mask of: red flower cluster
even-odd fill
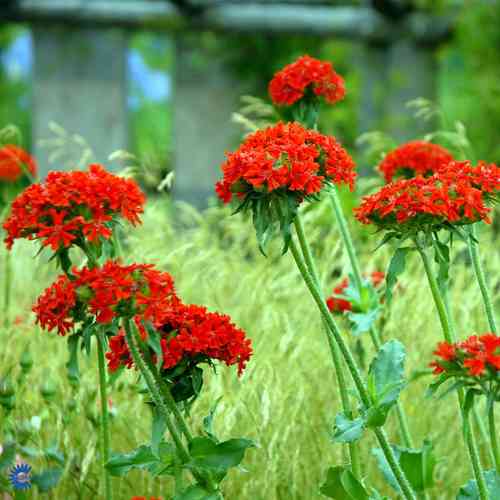
[[[224,179],[216,184],[216,191],[220,199],[227,203],[231,201],[234,192],[242,199],[250,192],[268,193],[280,189],[296,193],[302,198],[319,192],[327,183],[348,184],[352,190],[356,178],[354,161],[333,137],[326,136],[312,130],[308,130],[297,123],[281,123],[256,132],[248,136],[236,152],[227,154],[227,159],[221,167]]]
[[[66,275],[61,275],[51,286],[44,291],[38,299],[32,310],[37,315],[37,323],[44,329],[50,331],[57,328],[59,334],[63,336],[74,327],[74,321],[72,317],[72,313],[77,301],[75,290],[73,285]]]
[[[161,336],[160,342],[163,355],[162,366],[166,370],[174,367],[183,360],[189,360],[194,364],[211,359],[223,361],[227,366],[238,364],[238,374],[242,373],[252,353],[251,342],[245,335],[244,331],[236,327],[228,316],[210,312],[200,306],[177,303],[170,308],[165,310],[162,316],[158,318],[154,326]],[[132,360],[122,331],[111,339],[109,345],[110,351],[106,354],[109,370],[114,371],[121,365],[132,367]]]
[[[153,321],[174,303],[178,301],[174,288],[173,280],[169,273],[157,271],[151,265],[133,264],[126,266],[114,261],[108,261],[100,268],[72,269],[72,280],[63,275],[41,295],[33,309],[37,316],[37,322],[44,328],[51,330],[56,327],[60,335],[65,335],[80,318],[74,316],[73,309],[77,303],[85,304],[89,312],[95,316],[98,323],[107,324],[117,317],[130,317],[139,315],[145,319]]]
[[[333,289],[333,295],[327,298],[326,302],[329,309],[332,313],[343,313],[347,311],[352,311],[352,306],[351,302],[341,297],[349,285],[349,278],[344,278],[340,284]],[[385,273],[380,271],[373,271],[370,275],[370,280],[374,288],[378,288],[383,282],[385,278]]]
[[[15,145],[8,144],[0,148],[0,181],[14,182],[18,180],[22,177],[27,174],[35,177],[37,173],[37,167],[33,158],[23,149]]]
[[[5,241],[8,248],[12,247],[14,240],[18,238],[41,239],[43,246],[50,246],[54,251],[80,242],[86,239],[93,243],[101,238],[109,239],[112,233],[112,224],[119,215],[134,224],[141,222],[139,216],[143,211],[144,196],[135,182],[109,173],[100,165],[95,164],[90,166],[88,171],[58,172],[51,172],[44,183],[31,185],[13,201],[11,216],[6,220],[3,226],[7,233]]]
[[[485,205],[492,198],[496,196],[500,186],[500,170],[496,165],[481,163],[476,167],[471,166],[469,162],[451,162],[429,178],[417,177],[388,184],[375,194],[364,197],[360,206],[355,209],[356,219],[365,224],[373,223],[381,227],[402,232],[410,228],[432,227],[437,229],[445,222],[455,224],[467,224],[482,220],[490,222],[488,215],[491,209]]]
[[[305,93],[310,89],[315,96],[323,96],[326,102],[332,104],[344,98],[345,94],[345,86],[343,78],[335,72],[331,63],[318,60],[306,55],[301,57],[294,62],[284,67],[281,71],[277,72],[269,84],[269,94],[274,104],[290,106],[303,97]]]
[[[440,342],[433,354],[441,359],[430,362],[434,374],[448,373],[459,376],[465,376],[478,377],[491,375],[493,379],[497,379],[500,371],[500,337],[491,333],[487,333],[479,337],[475,335],[470,337],[462,342],[452,344],[447,342]]]
[[[441,146],[424,141],[411,141],[398,147],[387,154],[377,168],[384,177],[387,183],[392,182],[393,178],[397,176],[410,177],[431,175],[448,163],[453,160],[451,153]]]

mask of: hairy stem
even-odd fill
[[[157,373],[153,369],[149,369],[153,377],[160,392],[164,399],[164,402],[168,409],[173,415],[181,432],[182,432],[189,443],[193,440],[193,436],[186,421],[173,397],[169,388],[166,383],[161,380]],[[140,345],[141,341],[136,329],[132,330],[136,344]]]
[[[104,349],[104,337],[102,332],[96,332],[96,338],[98,358],[99,381],[100,389],[100,397],[101,409],[100,413],[101,441],[101,456],[104,479],[105,500],[111,500],[112,498],[111,478],[105,466],[109,460],[110,454],[110,440],[109,417],[108,407],[107,384]]]
[[[306,285],[318,307],[328,328],[329,333],[333,337],[332,341],[336,342],[347,365],[362,402],[365,407],[370,407],[371,401],[363,380],[361,373],[357,366],[352,353],[343,339],[340,331],[329,311],[327,306],[321,294],[301,257],[300,251],[293,239],[290,243],[290,247],[293,257]],[[377,429],[376,434],[378,440],[405,499],[415,500],[415,496],[410,485],[397,461],[384,433]]]
[[[333,210],[350,263],[354,283],[357,289],[360,291],[363,285],[363,281],[359,263],[351,235],[342,207],[336,186],[333,186],[330,195],[330,199]],[[406,447],[412,448],[414,445],[408,424],[406,414],[400,402],[401,401],[397,401],[396,406],[396,410],[399,423],[401,436],[403,443]],[[376,326],[372,325],[369,332],[373,344],[378,352],[381,346],[380,334]]]
[[[348,418],[353,418],[351,406],[340,352],[337,345],[329,333],[328,328],[323,319],[323,324],[330,350],[338,383],[340,396],[343,410]],[[311,250],[306,238],[301,218],[298,214],[295,219],[295,226],[305,263],[318,289],[321,290],[320,281]],[[361,478],[361,471],[358,445],[355,443],[349,443],[349,452],[352,471],[355,477]]]
[[[492,333],[498,335],[498,330],[496,322],[494,310],[491,297],[479,254],[478,245],[476,237],[476,231],[475,224],[473,224],[470,229],[470,233],[468,239],[468,248],[471,259],[473,265],[474,273],[478,282],[481,293],[485,311],[487,316],[489,327]]]
[[[415,241],[417,249],[422,259],[425,271],[431,291],[438,313],[443,334],[446,341],[452,343],[456,341],[456,335],[452,323],[449,318],[444,296],[441,292],[432,268],[431,262],[425,250],[416,239]],[[457,390],[460,409],[463,422],[463,428],[469,430],[465,433],[465,439],[481,500],[488,500],[489,496],[482,468],[480,461],[477,442],[471,425],[470,418],[463,410],[464,398],[464,392],[462,388]]]
[[[5,251],[4,266],[4,271],[5,275],[4,280],[4,327],[7,327],[9,325],[10,303],[11,290],[12,272],[11,252],[8,250]]]
[[[488,418],[490,438],[494,456],[494,461],[496,472],[500,475],[500,452],[498,444],[498,440],[497,436],[495,419],[494,408],[494,402],[490,402],[488,410]]]

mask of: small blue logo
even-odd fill
[[[15,490],[23,490],[31,488],[31,475],[32,467],[25,463],[21,463],[14,466],[10,471],[9,475],[9,479],[11,484]]]

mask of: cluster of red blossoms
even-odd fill
[[[123,265],[115,261],[108,261],[102,267],[73,269],[71,279],[64,275],[60,276],[53,285],[46,289],[38,299],[33,309],[37,317],[37,323],[49,331],[56,328],[60,335],[64,335],[75,326],[75,322],[81,320],[75,308],[79,304],[84,304],[90,313],[94,315],[98,323],[107,324],[117,317],[130,317],[138,315],[147,320],[153,321],[174,303],[178,301],[174,288],[173,280],[169,273],[157,271],[152,265],[139,264]]]
[[[109,173],[100,165],[95,164],[90,166],[88,171],[58,172],[51,172],[44,183],[34,184],[30,186],[13,201],[11,214],[3,226],[7,233],[5,241],[8,248],[12,247],[14,240],[19,238],[40,239],[44,246],[50,246],[54,251],[81,242],[85,239],[91,242],[97,242],[100,238],[109,239],[112,233],[111,227],[115,218],[120,216],[134,224],[140,222],[139,216],[143,211],[145,197],[135,182]]]
[[[402,176],[406,178],[418,176],[424,176],[431,175],[438,171],[444,166],[452,161],[453,157],[449,151],[442,146],[424,141],[415,140],[401,145],[392,151],[388,153],[377,167],[380,173],[384,176],[386,183],[392,182],[395,177]]]
[[[500,188],[500,168],[493,164],[480,163],[475,167],[468,162],[451,162],[428,178],[420,177],[397,181],[385,186],[375,194],[364,197],[360,206],[355,210],[356,218],[364,224],[374,223],[380,227],[401,232],[409,228],[418,229],[425,227],[440,228],[444,223],[459,224],[469,224],[480,220],[490,222],[488,215],[491,209],[485,204],[498,196]]]
[[[430,363],[434,374],[440,374],[445,373],[456,376],[473,377],[487,377],[498,381],[498,375],[500,372],[500,337],[491,333],[487,333],[480,336],[473,335],[462,342],[455,343],[441,342],[433,354],[440,358]]]
[[[327,298],[326,302],[329,309],[332,313],[343,313],[348,311],[352,311],[353,307],[350,301],[342,297],[342,296],[349,285],[349,278],[344,278],[340,284],[333,289],[333,295]],[[383,282],[385,278],[385,273],[380,271],[373,271],[370,275],[370,281],[374,288],[378,288]]]
[[[332,104],[344,98],[345,94],[345,86],[343,78],[335,72],[331,63],[318,60],[306,55],[301,57],[294,62],[284,67],[281,71],[277,72],[269,84],[269,94],[274,104],[290,106],[303,97],[307,91],[312,91],[312,95],[322,96],[328,104]]]
[[[0,148],[0,181],[11,182],[17,181],[26,175],[34,177],[37,175],[37,167],[33,158],[23,149],[15,145],[8,144]]]
[[[222,361],[228,366],[238,364],[238,375],[242,373],[252,353],[251,342],[245,335],[244,331],[236,327],[228,316],[216,313],[208,312],[205,307],[194,305],[187,305],[177,302],[168,309],[156,320],[154,327],[160,335],[160,343],[163,357],[162,362],[163,369],[167,370],[176,366],[181,360],[190,361],[194,364],[210,359]],[[114,372],[119,366],[125,366],[130,368],[133,364],[123,331],[110,340],[107,356],[109,369]]]
[[[56,329],[60,335],[64,335],[73,329],[78,322],[84,320],[88,310],[99,324],[109,324],[116,318],[134,319],[143,339],[148,336],[143,321],[150,322],[159,332],[163,356],[162,365],[164,369],[174,368],[181,360],[191,359],[195,363],[208,359],[224,361],[228,366],[237,364],[240,375],[252,353],[250,340],[245,337],[245,333],[232,324],[228,316],[208,312],[204,307],[182,304],[175,292],[173,280],[169,273],[157,271],[152,265],[139,264],[123,265],[115,261],[108,261],[102,267],[73,269],[70,277],[63,275],[40,296],[33,309],[42,328],[49,330]],[[132,361],[123,332],[110,339],[107,356],[109,369],[113,371],[122,365],[132,368]]]
[[[300,198],[317,193],[328,183],[345,183],[352,189],[356,178],[354,161],[333,137],[326,136],[315,131],[306,129],[297,123],[281,123],[256,132],[247,137],[235,153],[227,153],[227,159],[221,167],[224,179],[216,184],[216,191],[220,199],[226,203],[230,202],[234,192],[242,199],[250,192],[268,193],[281,189],[295,193]]]

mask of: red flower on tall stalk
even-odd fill
[[[481,163],[476,167],[472,167],[469,162],[451,162],[428,178],[419,177],[393,182],[383,187],[376,193],[363,198],[360,206],[355,209],[356,219],[365,224],[374,224],[382,228],[402,232],[412,229],[430,228],[437,229],[446,223],[460,225],[473,223],[482,220],[488,223],[490,209],[486,204],[497,196],[500,185],[500,170],[496,165]]]
[[[238,364],[238,374],[242,373],[252,353],[251,341],[246,338],[245,332],[234,325],[229,316],[207,311],[205,307],[177,303],[165,310],[162,315],[156,319],[154,326],[160,337],[160,342],[162,353],[162,368],[168,370],[178,366],[181,362],[194,366],[199,363],[214,360],[222,361],[228,366]],[[113,371],[122,365],[129,367],[133,364],[123,332],[111,339],[109,345],[109,351],[106,355],[109,369]]]
[[[256,132],[248,136],[235,153],[227,153],[227,159],[221,167],[224,179],[216,184],[216,191],[220,199],[226,203],[230,202],[234,193],[240,198],[244,198],[251,193],[271,193],[278,190],[293,193],[300,199],[318,193],[327,183],[346,184],[352,189],[356,178],[354,161],[334,138],[305,128],[298,123],[281,123]]]
[[[150,321],[154,321],[179,300],[175,292],[173,280],[169,273],[157,271],[152,265],[139,264],[123,265],[115,261],[107,261],[103,267],[89,268],[85,267],[79,270],[75,268],[71,271],[71,281],[66,275],[62,275],[41,295],[33,309],[37,316],[37,323],[49,331],[56,327],[59,334],[64,335],[88,314],[94,315],[97,323],[108,324],[115,318],[139,316]],[[145,336],[145,330],[140,332]]]
[[[344,98],[345,94],[345,86],[344,79],[334,71],[332,64],[326,61],[322,61],[306,55],[299,58],[294,62],[286,66],[280,71],[275,74],[269,85],[269,94],[274,104],[282,106],[290,106],[302,98],[310,91],[310,95],[319,96],[323,97],[327,103],[332,104]]]
[[[140,215],[143,211],[145,197],[135,182],[109,173],[100,165],[95,164],[90,166],[88,171],[58,172],[50,172],[45,182],[31,185],[13,201],[10,215],[3,225],[7,233],[5,243],[10,250],[15,239],[24,238],[31,240],[40,239],[43,246],[49,246],[55,251],[75,244],[84,245],[85,241],[94,242],[111,237],[113,224],[117,218],[122,217],[134,225],[140,222]]]
[[[480,336],[474,335],[461,342],[454,343],[440,342],[433,354],[439,358],[430,363],[434,374],[448,373],[454,376],[467,378],[472,377],[481,377],[491,379],[498,382],[498,376],[500,372],[500,337],[491,333],[487,333]]]
[[[15,145],[7,144],[0,148],[0,181],[10,182],[14,182],[25,176],[32,177],[36,177],[37,173],[37,168],[36,163],[32,156],[23,149]]]
[[[327,298],[326,302],[329,309],[332,313],[343,313],[348,311],[352,311],[352,305],[350,301],[342,297],[343,294],[349,285],[349,278],[344,278],[340,284],[333,289],[333,295]],[[373,271],[369,277],[374,288],[380,287],[385,278],[385,273],[380,271]]]
[[[410,178],[416,176],[424,176],[431,175],[438,171],[445,165],[453,160],[452,154],[442,146],[425,141],[416,140],[401,145],[387,154],[377,167],[379,171],[384,177],[387,183],[392,182],[395,177],[399,177]]]

